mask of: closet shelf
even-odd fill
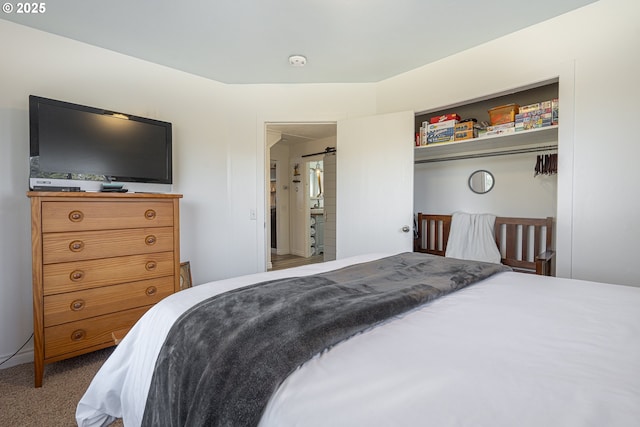
[[[521,150],[538,148],[543,149],[557,147],[558,135],[558,126],[554,125],[511,134],[504,134],[495,136],[443,143],[439,143],[415,148],[414,153],[415,164],[433,160],[441,159],[454,160],[458,157],[465,158],[476,155],[480,157],[503,153],[504,154],[520,152]]]

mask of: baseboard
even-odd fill
[[[0,369],[4,369],[8,368],[22,364],[29,363],[33,363],[34,359],[34,353],[33,349],[26,349],[19,352],[9,360],[7,360],[4,364],[0,365]],[[0,356],[0,362],[6,359],[12,355],[10,354]]]

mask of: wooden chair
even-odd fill
[[[541,218],[528,218],[496,217],[494,233],[497,245],[502,257],[501,262],[511,267],[516,271],[551,276],[552,272],[552,264],[555,254],[553,247],[553,217]],[[438,215],[417,213],[418,233],[416,251],[442,256],[445,256],[451,225],[452,215]]]

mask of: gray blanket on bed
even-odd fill
[[[315,355],[372,326],[508,268],[497,264],[464,261],[418,253],[406,253],[313,276],[298,277],[262,283],[234,290],[205,300],[183,314],[172,327],[158,357],[145,408],[142,426],[256,426],[272,394],[291,372]]]

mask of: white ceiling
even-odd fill
[[[116,0],[105,1],[84,0],[57,0],[44,3],[46,12],[37,14],[0,13],[0,18],[229,84],[274,83],[377,82],[591,3],[596,0],[485,0],[481,2],[470,0],[443,1],[423,0]],[[289,66],[288,57],[293,54],[303,54],[309,60],[304,68]]]

